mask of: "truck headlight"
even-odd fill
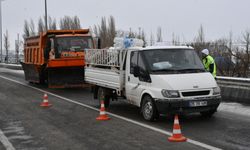
[[[161,92],[164,97],[171,98],[176,98],[180,97],[179,92],[175,90],[167,90],[163,89]]]
[[[219,95],[220,93],[220,88],[219,87],[215,87],[214,89],[213,87],[213,95]]]

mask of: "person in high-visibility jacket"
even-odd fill
[[[210,72],[215,78],[216,76],[216,65],[214,60],[213,57],[209,55],[209,51],[208,49],[204,49],[200,52],[202,52],[202,58],[203,64],[206,70]]]

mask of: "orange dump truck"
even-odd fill
[[[58,88],[77,87],[81,87],[85,86],[84,79],[84,67],[85,63],[84,58],[84,50],[89,49],[95,48],[93,39],[89,33],[89,29],[82,29],[80,30],[48,30],[47,32],[43,32],[38,36],[26,38],[24,45],[24,60],[25,61],[21,62],[25,75],[26,80],[32,83],[47,83],[49,88]]]

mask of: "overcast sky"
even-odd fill
[[[158,26],[161,26],[163,31],[163,41],[171,41],[173,32],[174,34],[179,36],[181,41],[192,41],[196,35],[201,24],[203,25],[205,33],[206,40],[214,40],[223,37],[227,37],[231,30],[235,39],[240,37],[243,32],[250,29],[250,0],[47,0],[48,10],[48,15],[58,20],[66,15],[71,16],[77,15],[80,19],[82,26],[87,28],[96,24],[99,24],[102,16],[110,17],[110,15],[114,16],[116,23],[118,29],[127,30],[131,29],[138,31],[139,26],[144,29],[149,38],[151,32],[155,33]],[[14,42],[19,32],[20,38],[23,33],[23,28],[24,20],[34,19],[36,27],[39,17],[44,15],[44,0],[4,0],[2,3],[2,12],[3,34],[7,29],[10,37],[11,49],[14,49]]]

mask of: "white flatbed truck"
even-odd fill
[[[85,81],[94,85],[94,97],[99,99],[102,93],[105,98],[105,106],[108,107],[111,99],[117,99],[117,97],[123,97],[130,103],[139,107],[145,120],[152,121],[158,118],[159,114],[176,113],[182,113],[199,112],[204,116],[211,116],[216,112],[221,100],[220,90],[214,78],[210,73],[205,71],[203,64],[193,48],[189,46],[152,46],[154,47],[121,49],[90,49],[85,52],[85,60],[86,64],[85,69]]]

